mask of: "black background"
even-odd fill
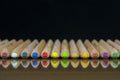
[[[86,39],[102,39],[100,38],[107,39],[120,39],[120,28],[119,30],[120,22],[120,16],[119,2],[115,2],[110,0],[108,1],[96,0],[92,1],[84,0],[83,1],[79,0],[75,1],[76,0],[62,1],[47,0],[43,0],[35,1],[34,0],[24,1],[18,0],[14,1],[8,0],[10,1],[2,1],[0,4],[0,38],[3,39],[7,38],[10,39],[14,38],[18,39],[22,38],[23,39],[31,38],[29,39],[36,39],[34,38],[41,39],[41,38],[50,39],[48,38],[54,39],[58,38],[61,39],[65,38],[70,39],[79,39],[77,38]]]

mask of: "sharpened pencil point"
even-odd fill
[[[59,56],[57,52],[53,52],[51,56],[51,57],[56,58],[60,57]]]
[[[112,56],[114,58],[118,58],[119,57],[119,53],[115,52],[114,52]]]
[[[3,52],[1,56],[2,58],[6,58],[7,56],[7,52]]]
[[[107,52],[104,52],[103,55],[104,58],[108,58],[109,56]]]

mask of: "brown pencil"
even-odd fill
[[[94,49],[94,47],[89,40],[85,40],[85,42],[84,43],[89,52],[91,57],[94,58],[98,58],[99,57],[99,53],[96,49],[95,47]]]

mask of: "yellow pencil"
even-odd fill
[[[70,46],[70,50],[71,58],[79,58],[80,55],[77,47],[74,40],[70,40],[69,44]]]
[[[81,40],[78,40],[76,46],[77,44],[78,49],[80,52],[81,58],[89,58],[89,53]]]
[[[54,58],[59,58],[60,56],[60,49],[61,45],[60,40],[57,39],[54,44],[53,47],[51,54],[51,57]]]

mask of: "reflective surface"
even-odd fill
[[[18,78],[24,80],[39,79],[37,78],[48,80],[54,80],[52,79],[61,80],[66,80],[67,77],[67,80],[71,80],[75,78],[77,79],[75,80],[80,80],[82,77],[82,80],[87,80],[94,79],[98,80],[102,79],[106,79],[113,80],[114,77],[117,80],[119,80],[120,70],[120,60],[116,59],[110,59],[112,60],[105,59],[100,60],[96,59],[88,60],[70,59],[50,59],[52,60],[46,59],[1,59],[0,62],[0,78],[1,80],[5,79],[6,80],[10,78],[11,79],[18,80]]]

